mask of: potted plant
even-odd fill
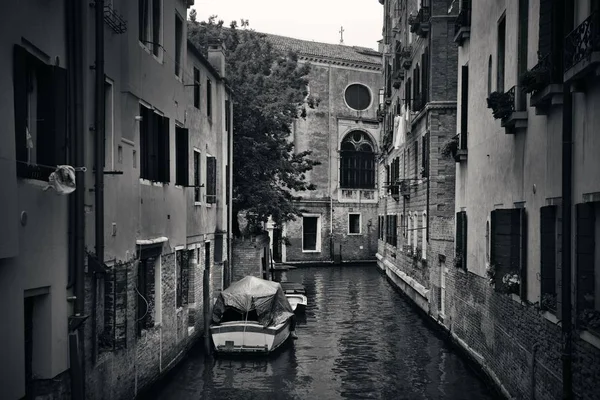
[[[552,294],[553,293],[544,293],[541,298],[540,305],[541,310],[546,311],[551,311],[555,312],[556,311],[557,303],[557,297],[556,293]]]
[[[456,135],[444,143],[441,150],[441,155],[445,158],[454,159],[456,156],[458,150],[459,142],[458,135]]]
[[[488,284],[493,287],[495,283],[496,269],[496,268],[495,264],[488,264],[486,267],[486,274],[488,278]]]
[[[585,309],[578,315],[578,321],[581,327],[588,330],[592,331],[600,335],[600,311],[593,309]]]
[[[538,63],[539,67],[531,69],[525,72],[520,76],[519,80],[520,86],[523,92],[530,93],[544,89],[550,81],[550,72],[548,68],[544,65]]]
[[[500,287],[495,289],[502,293],[513,294],[519,294],[520,286],[520,277],[519,273],[515,271],[511,271],[503,275],[501,280]]]
[[[513,104],[510,95],[506,92],[496,92],[491,93],[487,100],[487,106],[492,109],[494,118],[497,119],[504,119],[510,116],[513,110]]]

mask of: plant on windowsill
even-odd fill
[[[413,252],[412,256],[413,258],[416,262],[420,260],[421,260],[422,253],[420,248],[418,248]]]
[[[445,142],[441,150],[441,155],[445,158],[450,159],[454,159],[456,155],[458,150],[459,142],[458,135],[456,135]]]
[[[519,294],[520,286],[520,276],[518,271],[512,271],[504,274],[500,282],[494,281],[494,288],[497,292],[507,294]],[[496,273],[493,274],[496,276]]]
[[[540,304],[540,308],[543,312],[544,311],[556,312],[557,302],[557,295],[555,294],[548,293],[544,293],[541,298]]]
[[[487,107],[492,109],[494,118],[497,119],[505,119],[509,117],[513,111],[513,107],[510,95],[504,92],[496,92],[491,93],[487,100]]]
[[[600,336],[600,311],[592,309],[585,309],[578,315],[578,321],[581,327],[589,331],[592,331],[595,335]]]
[[[405,252],[407,256],[412,257],[413,250],[411,246],[407,245],[404,245],[404,252]]]
[[[539,68],[526,71],[519,78],[520,82],[520,86],[525,93],[530,93],[544,89],[548,85],[550,81],[550,70],[545,66],[540,66]]]

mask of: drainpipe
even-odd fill
[[[69,223],[70,239],[69,243],[70,271],[67,288],[73,288],[74,300],[73,314],[69,318],[69,331],[68,335],[71,383],[71,398],[77,400],[85,398],[85,368],[83,362],[85,358],[85,352],[82,327],[85,320],[84,311],[84,299],[85,229],[84,222],[85,180],[84,171],[80,168],[85,165],[83,127],[83,48],[82,44],[83,32],[82,24],[83,14],[82,2],[75,0],[68,0],[65,6],[68,88],[69,163],[76,167],[76,190],[70,201]]]
[[[331,128],[330,126],[332,110],[332,104],[329,100],[328,120],[329,119],[328,125],[328,129],[329,169],[329,186],[330,208],[330,225],[329,223],[330,251],[331,261],[335,263],[335,254],[333,232],[333,182],[332,173],[333,175],[332,166],[332,156],[331,133]],[[329,81],[328,83],[330,91],[333,79],[332,72],[332,66],[333,65],[329,64]]]
[[[105,84],[104,61],[104,0],[95,0],[95,108],[94,123],[95,133],[94,137],[95,141],[94,146],[95,157],[94,161],[95,177],[95,249],[97,261],[102,265],[104,261],[104,175],[105,144],[104,140],[105,118]],[[92,272],[92,279],[92,356],[94,363],[97,353],[96,328],[97,298],[97,280],[96,273]]]
[[[573,121],[572,108],[572,96],[570,83],[564,81],[563,86],[562,152],[562,199],[563,209],[562,238],[562,269],[561,273],[562,283],[562,328],[563,350],[562,354],[563,390],[562,398],[566,400],[572,399],[572,276],[572,158],[572,125]],[[570,1],[564,1],[564,38],[569,33],[573,23],[573,6]]]

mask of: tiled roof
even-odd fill
[[[344,61],[352,63],[363,64],[371,66],[381,67],[381,53],[369,48],[336,44],[323,43],[298,39],[270,34],[265,34],[267,39],[272,43],[274,47],[282,51],[294,51],[300,56],[310,58],[334,60]]]

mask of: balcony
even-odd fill
[[[573,31],[569,33],[565,39],[565,55],[564,62],[565,66],[564,77],[564,82],[570,82],[580,80],[589,75],[600,75],[600,11],[595,11],[577,27]]]
[[[416,16],[412,15],[409,16],[408,22],[410,26],[410,32],[415,33],[421,37],[426,37],[430,29],[430,8],[426,6],[421,6]]]
[[[518,131],[526,129],[528,116],[524,106],[525,95],[521,90],[517,90],[517,86],[514,86],[506,92],[493,92],[487,100],[488,108],[492,108],[494,119],[501,119],[501,126],[504,127],[507,134],[514,134]]]
[[[471,1],[469,0],[467,1],[463,0],[459,13],[455,21],[455,33],[454,40],[460,47],[464,41],[470,37],[471,19]]]
[[[114,33],[119,34],[124,34],[127,30],[127,21],[113,8],[112,4],[108,3],[104,3],[104,22],[112,29]]]
[[[554,63],[552,54],[548,54],[541,58],[538,63],[531,70],[524,73],[520,78],[520,87],[527,93],[531,93],[530,105],[536,108],[536,115],[546,115],[551,106],[562,105],[562,98],[563,86],[560,82],[562,79],[562,72],[558,70],[557,62]]]

